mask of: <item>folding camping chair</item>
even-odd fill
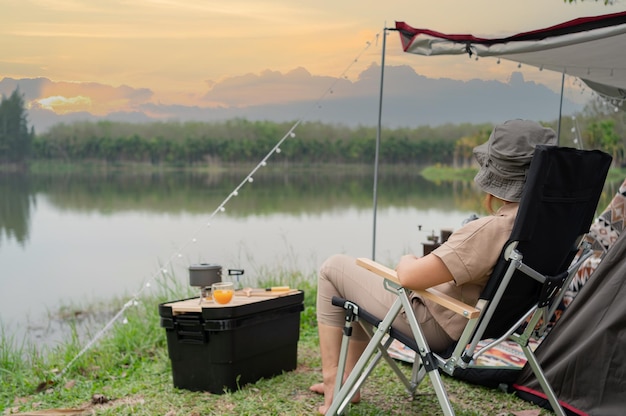
[[[409,298],[409,291],[401,286],[393,270],[367,259],[358,259],[356,263],[384,277],[381,282],[386,290],[396,293],[398,297],[384,318],[376,317],[349,300],[334,298],[333,304],[345,309],[346,317],[333,402],[326,415],[343,414],[352,398],[382,357],[390,364],[410,394],[414,394],[419,383],[428,375],[444,415],[454,415],[439,371],[454,376],[455,370],[467,368],[481,354],[493,346],[507,339],[519,344],[555,412],[560,415],[565,415],[528,343],[531,337],[540,335],[554,310],[579,265],[591,254],[591,247],[582,241],[588,231],[593,218],[611,161],[609,154],[596,150],[587,151],[553,146],[537,146],[528,174],[520,205],[511,235],[502,250],[493,272],[476,305],[468,305],[442,294],[431,288],[419,294],[467,318],[467,324],[451,355],[447,358],[431,350],[414,315]],[[360,323],[369,335],[370,340],[352,372],[342,384],[352,322]],[[394,338],[416,351],[416,359],[409,379],[388,354],[387,350]],[[406,334],[392,328],[392,322],[403,308],[412,333]],[[496,340],[481,349],[476,348],[480,340],[490,338]]]

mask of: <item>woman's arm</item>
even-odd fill
[[[440,258],[431,253],[423,257],[417,257],[413,255],[406,255],[402,256],[396,268],[397,275],[403,287],[414,290],[422,290],[453,280],[453,276]]]

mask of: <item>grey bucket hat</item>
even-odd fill
[[[535,146],[540,145],[557,145],[556,133],[551,129],[544,127],[533,121],[516,119],[507,121],[495,127],[487,142],[475,147],[473,153],[480,166],[479,170],[474,179],[476,184],[485,192],[489,193],[505,201],[516,202],[520,200],[528,169],[534,152]]]

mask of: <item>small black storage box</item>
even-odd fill
[[[303,309],[304,292],[298,290],[292,290],[285,294],[254,296],[236,295],[228,305],[219,305],[209,301],[199,302],[199,297],[160,304],[161,327],[165,328],[172,369],[174,386],[183,389],[221,394],[228,390],[235,390],[247,383],[251,383],[263,378],[268,378],[297,368],[297,345],[299,338],[300,314]]]

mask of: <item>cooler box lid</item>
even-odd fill
[[[199,316],[206,320],[227,319],[231,319],[278,309],[292,305],[301,304],[304,298],[304,291],[293,289],[288,291],[274,294],[274,293],[263,294],[262,296],[247,296],[241,291],[237,291],[231,302],[226,305],[221,305],[211,300],[208,301],[203,299],[201,303],[199,297],[191,298],[159,304],[159,313],[162,318],[172,318],[178,315],[187,314]]]

